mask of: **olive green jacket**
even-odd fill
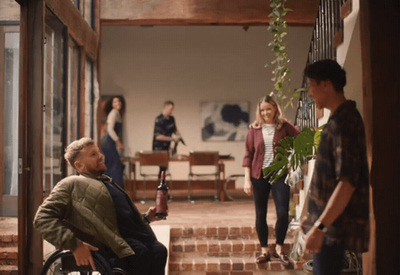
[[[89,235],[102,244],[112,249],[120,258],[135,254],[135,253],[125,240],[120,236],[117,221],[116,212],[112,198],[108,191],[106,186],[99,180],[80,175],[81,176],[69,176],[58,183],[39,208],[34,219],[34,227],[42,234],[43,238],[59,249],[66,249],[74,251],[79,244],[83,241],[77,237],[77,232],[82,232],[86,235]],[[138,211],[130,199],[134,211]],[[118,185],[114,184],[118,188],[123,191]],[[78,230],[72,230],[73,227]]]

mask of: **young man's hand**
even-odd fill
[[[147,210],[146,215],[147,213],[147,217],[151,222],[154,221],[158,221],[163,219],[161,218],[160,218],[155,215],[156,211],[156,209],[153,205],[153,207],[151,207]],[[168,214],[168,206],[167,208],[167,216]]]
[[[305,248],[304,252],[308,254],[315,254],[319,252],[320,252],[324,239],[324,232],[323,232],[316,228],[316,226],[312,226],[308,233],[306,234],[305,239]]]
[[[96,268],[94,261],[92,257],[91,251],[98,251],[98,248],[94,247],[87,243],[83,242],[74,250],[73,254],[75,258],[77,266],[83,266],[90,265],[94,271]]]

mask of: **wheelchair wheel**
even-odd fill
[[[93,271],[90,266],[77,266],[73,255],[71,251],[65,250],[56,250],[46,261],[41,271],[41,275],[65,275],[69,274],[74,275],[93,275],[97,274],[106,275],[112,275],[113,272],[107,261],[98,253],[94,252],[92,253],[95,264],[97,270]]]

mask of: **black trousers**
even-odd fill
[[[122,258],[118,258],[113,251],[107,248],[100,249],[100,252],[104,257],[108,259],[113,267],[117,267],[121,268],[125,271],[130,275],[165,275],[165,267],[168,253],[166,247],[162,244],[156,240],[152,242],[148,243],[143,242],[133,239],[127,239],[128,244],[130,245],[135,252],[135,255],[130,256]]]
[[[256,221],[256,229],[261,247],[268,247],[268,227],[267,223],[268,201],[271,189],[276,208],[277,219],[275,227],[276,239],[276,244],[283,246],[288,227],[289,219],[288,213],[289,209],[290,187],[284,183],[285,176],[279,179],[279,180],[271,185],[268,179],[261,178],[259,179],[252,178],[253,190],[253,194],[255,203]]]

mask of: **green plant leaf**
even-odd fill
[[[280,141],[280,146],[275,148],[277,153],[275,160],[271,163],[269,167],[263,169],[265,177],[271,177],[271,183],[274,183],[288,171],[288,169],[295,169],[300,166],[301,166],[314,157],[314,153],[317,149],[321,133],[325,125],[324,125],[316,129],[308,128],[304,128],[301,132],[296,138],[288,137],[285,138]]]
[[[310,128],[304,128],[300,134],[295,138],[293,144],[294,150],[294,154],[293,154],[295,162],[293,169],[295,169],[299,166],[302,165],[314,155],[314,151],[315,143],[314,138],[315,134],[315,130]]]

